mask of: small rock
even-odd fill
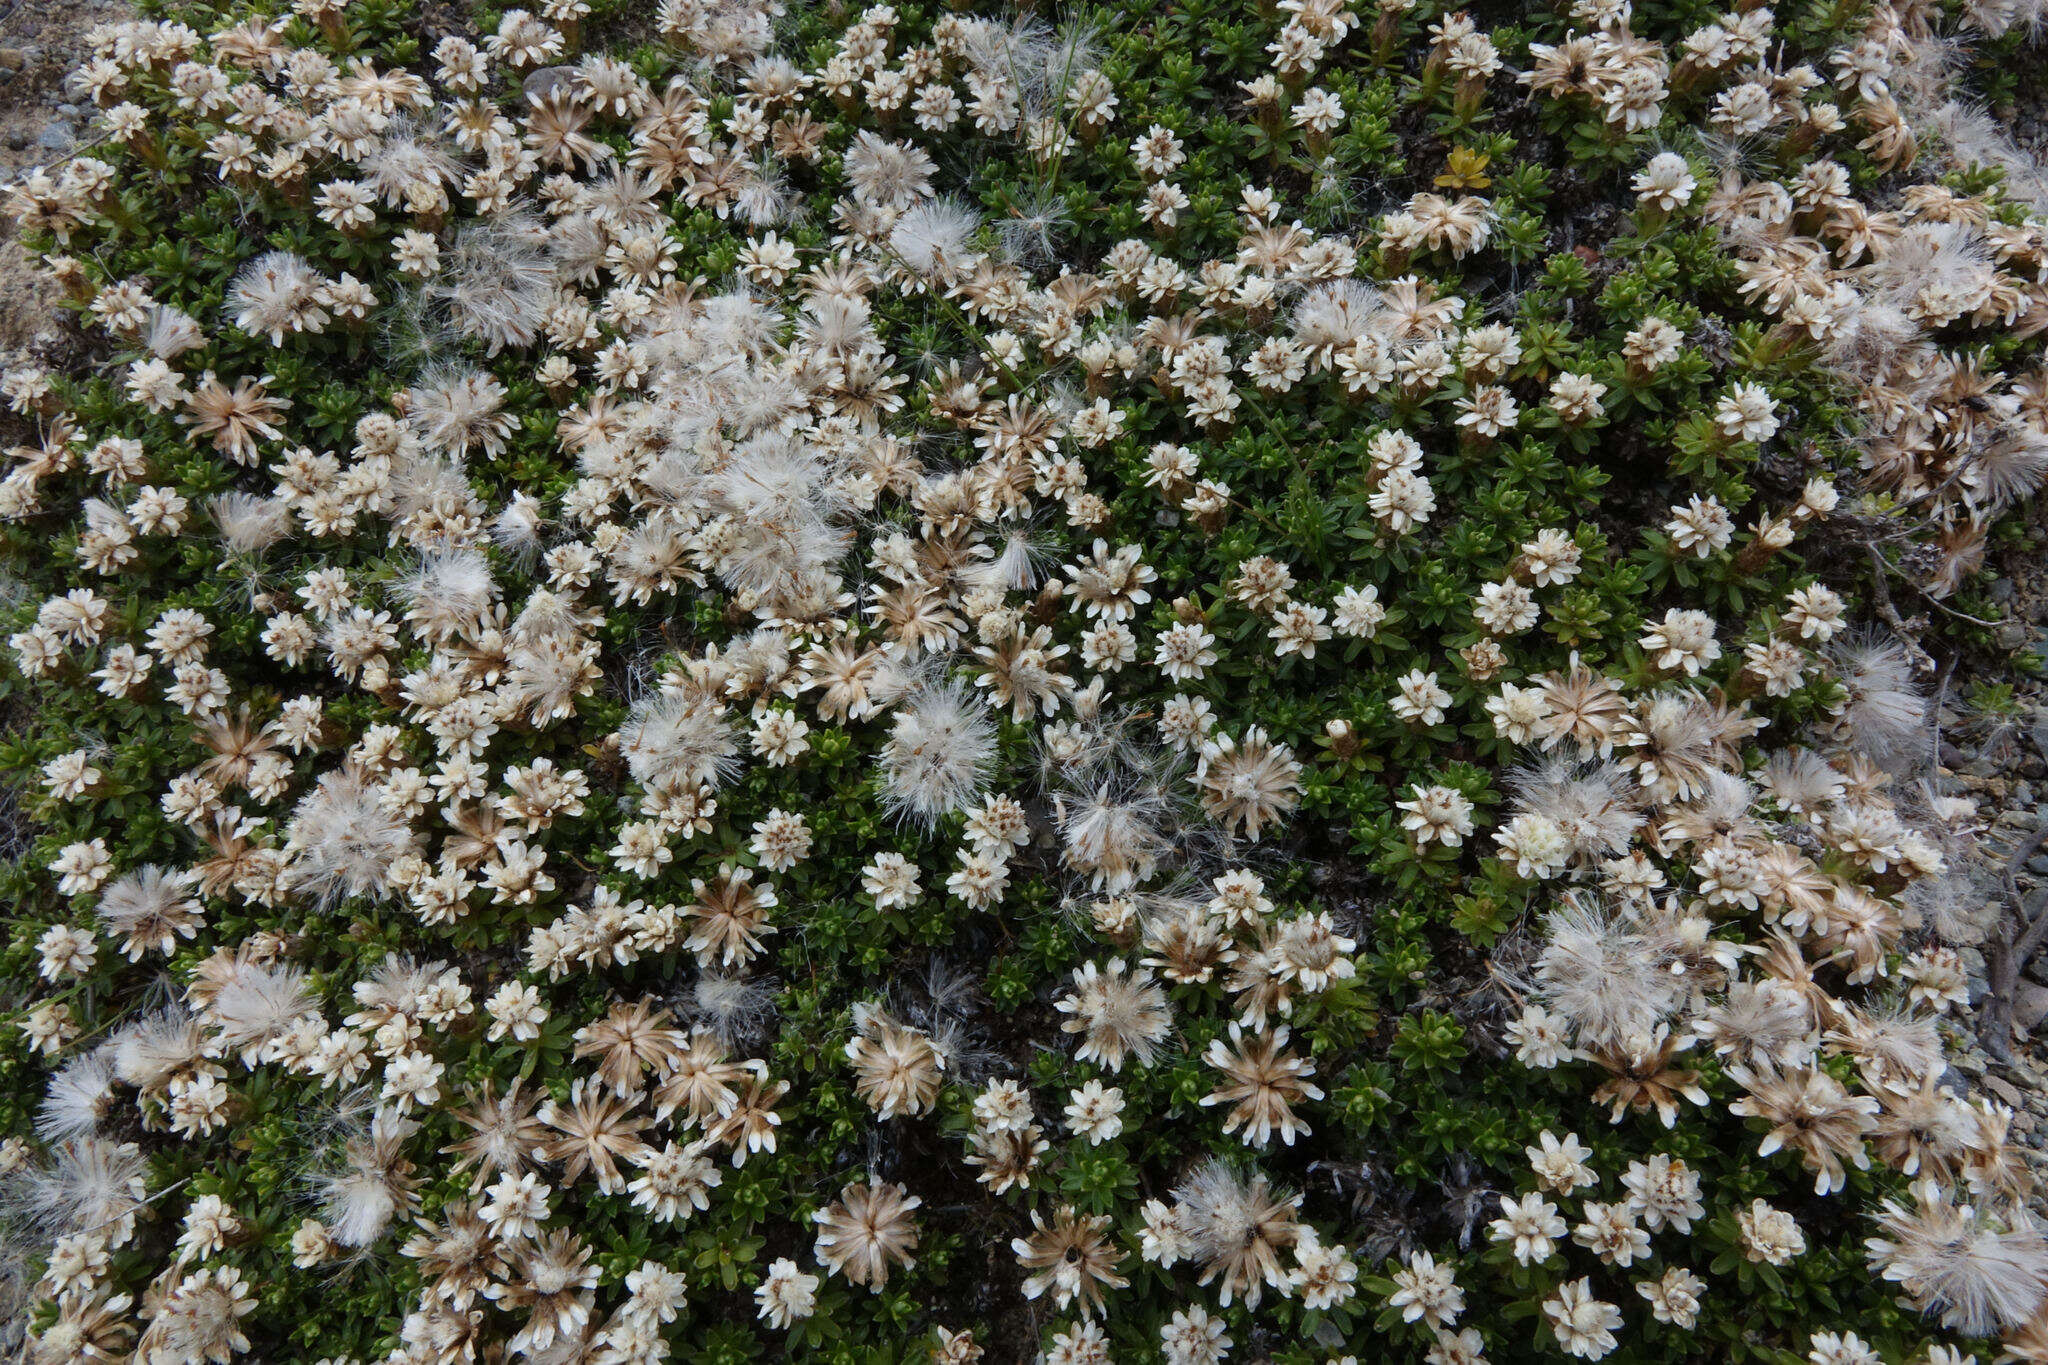
[[[2013,1020],[2016,1027],[2023,1034],[2032,1033],[2044,1018],[2048,1018],[2048,988],[2023,979],[2017,986],[2014,997]]]
[[[37,147],[54,152],[65,152],[75,143],[75,132],[70,125],[61,121],[53,121],[44,127],[36,141]]]
[[[2000,578],[1993,581],[1988,588],[1988,595],[1991,601],[2000,605],[2008,604],[2016,596],[2016,585],[2008,578]]]
[[[538,69],[527,75],[522,82],[522,92],[529,101],[540,101],[575,79],[578,70],[571,66],[553,66]]]
[[[25,131],[20,129],[9,129],[6,135],[6,143],[10,150],[20,150],[28,147],[30,139]]]
[[[73,103],[61,103],[56,106],[56,111],[60,118],[71,120],[78,119],[82,113],[81,107]]]
[[[2012,1085],[1996,1075],[1986,1074],[1983,1078],[1984,1086],[2005,1103],[2016,1108],[2024,1104],[2025,1096]]]

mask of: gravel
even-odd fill
[[[119,19],[132,11],[122,0],[17,0],[0,21],[0,184],[9,183],[62,156],[76,145],[92,114],[64,92],[64,76],[86,58],[85,35],[94,25]],[[12,223],[0,219],[0,363],[14,363],[26,350],[55,340],[57,325],[47,287],[33,275],[25,255],[12,239]]]

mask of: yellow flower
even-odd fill
[[[1492,184],[1491,177],[1484,172],[1491,158],[1489,154],[1462,147],[1453,149],[1449,155],[1445,172],[1435,177],[1433,184],[1438,188],[1476,190],[1484,189]]]

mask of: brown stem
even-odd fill
[[[2020,975],[2048,936],[2048,886],[2041,887],[2030,903],[2022,898],[2016,875],[2033,854],[2048,838],[2048,821],[2020,840],[2001,871],[2005,895],[2005,913],[1987,954],[1987,994],[1979,1015],[1979,1036],[1987,1051],[2000,1061],[2010,1062],[2013,1011]]]

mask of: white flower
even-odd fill
[[[1556,822],[1544,815],[1531,812],[1518,815],[1493,835],[1504,860],[1512,864],[1518,876],[1535,879],[1548,878],[1563,870],[1571,851],[1570,843]]]
[[[1389,1298],[1389,1306],[1400,1309],[1403,1322],[1425,1321],[1433,1329],[1452,1325],[1464,1310],[1463,1292],[1456,1284],[1451,1267],[1438,1265],[1429,1252],[1411,1252],[1406,1265],[1395,1271],[1392,1277],[1397,1289]]]
[[[1439,685],[1437,673],[1412,668],[1397,680],[1398,692],[1389,702],[1394,715],[1403,721],[1424,726],[1432,726],[1442,723],[1445,718],[1444,708],[1452,702],[1451,695]]]
[[[774,873],[785,872],[809,856],[812,846],[812,833],[803,815],[772,808],[764,818],[754,824],[750,847],[764,869]]]
[[[802,1271],[793,1260],[785,1257],[772,1262],[762,1282],[755,1291],[759,1317],[773,1328],[785,1329],[795,1321],[810,1317],[816,1308],[816,1291],[821,1278]]]
[[[96,837],[89,841],[75,842],[64,846],[48,866],[48,870],[59,875],[58,892],[68,897],[97,891],[112,875],[114,866],[104,838]]]
[[[1624,1172],[1622,1183],[1630,1193],[1630,1206],[1653,1232],[1668,1225],[1681,1234],[1689,1234],[1693,1220],[1704,1216],[1704,1207],[1700,1200],[1700,1176],[1682,1160],[1661,1153],[1652,1155],[1645,1161],[1632,1161]]]
[[[1176,1310],[1160,1331],[1162,1356],[1167,1365],[1216,1365],[1224,1359],[1232,1343],[1223,1321],[1213,1317],[1200,1305],[1192,1305],[1183,1310]]]
[[[1531,1003],[1525,1006],[1520,1017],[1508,1023],[1504,1031],[1516,1047],[1517,1061],[1534,1069],[1551,1069],[1576,1055],[1569,1041],[1569,1021],[1539,1005]]]
[[[1167,699],[1161,709],[1159,725],[1162,739],[1173,748],[1184,752],[1190,750],[1201,751],[1207,738],[1217,723],[1208,699],[1177,693]]]
[[[1386,609],[1379,603],[1377,589],[1369,584],[1362,587],[1347,587],[1340,591],[1335,600],[1332,625],[1337,633],[1350,638],[1370,639],[1387,616]]]
[[[442,1064],[424,1053],[407,1051],[394,1058],[386,1067],[381,1097],[390,1102],[401,1113],[409,1112],[413,1107],[431,1108],[440,1098],[439,1082],[445,1069]]]
[[[1357,1266],[1344,1246],[1323,1244],[1313,1228],[1304,1226],[1298,1235],[1295,1247],[1296,1265],[1290,1276],[1293,1287],[1301,1294],[1305,1308],[1319,1312],[1350,1301],[1356,1293]]]
[[[1117,1087],[1106,1087],[1098,1080],[1091,1079],[1070,1093],[1070,1098],[1063,1111],[1067,1128],[1078,1137],[1085,1137],[1091,1145],[1098,1145],[1119,1135],[1122,1130],[1123,1092]]]
[[[1563,371],[1552,380],[1549,405],[1565,423],[1578,424],[1596,420],[1605,414],[1601,400],[1608,386],[1587,376]]]
[[[1261,877],[1247,869],[1234,869],[1214,877],[1211,884],[1214,894],[1206,904],[1206,912],[1221,919],[1231,930],[1255,929],[1263,925],[1265,917],[1274,909],[1273,902],[1264,896],[1265,884]]]
[[[920,869],[899,853],[885,852],[875,856],[862,870],[862,888],[881,910],[898,909],[914,903],[921,894]]]
[[[1443,1331],[1437,1332],[1434,1342],[1425,1356],[1425,1365],[1488,1365],[1484,1352],[1484,1338],[1477,1329],[1467,1328],[1454,1333]]]
[[[1332,633],[1330,627],[1324,624],[1327,613],[1322,608],[1299,602],[1290,602],[1277,609],[1268,636],[1276,642],[1275,653],[1280,657],[1298,653],[1303,659],[1314,659],[1318,642],[1329,639]]]
[[[487,1032],[487,1040],[494,1042],[510,1037],[521,1042],[537,1039],[549,1013],[536,987],[508,980],[485,1001],[484,1007],[492,1022]]]
[[[529,1172],[516,1177],[507,1172],[490,1186],[477,1214],[500,1242],[537,1237],[541,1225],[549,1216],[548,1197],[551,1191],[534,1173]]]
[[[1724,434],[1738,440],[1759,443],[1770,439],[1779,429],[1775,401],[1760,385],[1748,381],[1736,385],[1718,401],[1715,413],[1717,425]]]
[[[1738,1229],[1745,1258],[1754,1263],[1784,1265],[1805,1252],[1808,1244],[1793,1214],[1775,1208],[1759,1197],[1738,1215]]]
[[[1511,393],[1503,387],[1482,384],[1475,386],[1471,393],[1456,404],[1460,414],[1455,420],[1455,425],[1470,430],[1480,437],[1494,438],[1514,429],[1519,422],[1519,407]]]
[[[1650,1234],[1637,1225],[1634,1211],[1628,1202],[1608,1203],[1589,1201],[1583,1207],[1583,1220],[1573,1231],[1574,1242],[1593,1251],[1604,1264],[1627,1267],[1636,1260],[1649,1257]]]
[[[1556,1207],[1538,1193],[1532,1192],[1515,1201],[1503,1196],[1500,1201],[1503,1217],[1489,1224],[1489,1237],[1496,1242],[1512,1242],[1515,1259],[1524,1266],[1546,1262],[1554,1255],[1556,1241],[1565,1235],[1567,1226]]]
[[[1410,787],[1410,799],[1396,802],[1396,808],[1404,812],[1401,826],[1412,834],[1418,847],[1434,840],[1446,847],[1458,847],[1474,831],[1472,802],[1456,789],[1441,785],[1422,786],[1418,784]]]
[[[1179,167],[1185,159],[1182,141],[1177,134],[1161,125],[1154,123],[1143,137],[1133,140],[1130,149],[1141,175],[1150,180],[1162,179]]]
[[[102,775],[99,769],[90,764],[86,750],[73,750],[48,761],[43,766],[44,781],[52,795],[58,800],[74,801],[99,782]]]
[[[1688,204],[1698,184],[1684,158],[1676,153],[1667,151],[1656,155],[1633,177],[1632,188],[1642,202],[1668,213]]]
[[[1696,1320],[1706,1282],[1685,1267],[1671,1267],[1658,1280],[1637,1282],[1636,1291],[1649,1303],[1655,1320],[1682,1328],[1691,1328]]]
[[[1010,872],[1007,859],[979,849],[961,850],[959,865],[948,877],[946,885],[949,893],[975,909],[989,908],[1000,902],[1007,888]]]
[[[1178,622],[1163,632],[1156,642],[1153,662],[1165,676],[1176,681],[1199,681],[1216,662],[1218,657],[1214,650],[1217,638],[1198,622]]]
[[[1652,315],[1624,336],[1622,352],[1634,371],[1640,374],[1653,374],[1676,358],[1685,336],[1677,326],[1663,317]]]
[[[1735,520],[1718,498],[1693,495],[1684,507],[1673,507],[1663,529],[1677,548],[1703,559],[1726,548],[1733,536]]]
[[[628,822],[621,828],[617,841],[608,854],[620,868],[642,878],[653,878],[673,860],[673,852],[666,846],[661,826],[654,821]]]
[[[39,973],[45,981],[55,981],[63,977],[83,977],[91,971],[96,957],[97,943],[90,932],[64,925],[52,925],[38,938]]]
[[[1672,608],[1667,610],[1662,621],[1646,629],[1640,638],[1640,645],[1650,653],[1657,667],[1668,670],[1682,670],[1690,677],[1697,676],[1703,668],[1721,657],[1722,649],[1715,638],[1716,626],[1712,617],[1699,610]]]
[[[1473,612],[1474,620],[1491,635],[1504,636],[1520,634],[1535,624],[1540,613],[1531,590],[1523,584],[1511,580],[1483,585]]]
[[[1189,1255],[1188,1231],[1182,1227],[1175,1208],[1158,1199],[1150,1199],[1141,1208],[1140,1254],[1144,1261],[1168,1269]]]
[[[1330,133],[1340,126],[1344,117],[1343,103],[1335,93],[1321,87],[1313,87],[1299,95],[1290,114],[1291,121],[1297,126],[1319,133]]]
[[[773,767],[786,766],[811,748],[806,737],[810,731],[808,724],[792,710],[771,709],[760,715],[752,739],[753,749]]]
[[[1082,636],[1080,657],[1085,667],[1096,672],[1120,672],[1124,664],[1136,660],[1136,637],[1129,627],[1120,621],[1104,621],[1085,631]]]
[[[290,1243],[293,1255],[293,1265],[300,1269],[309,1269],[319,1265],[335,1253],[337,1246],[324,1227],[317,1219],[303,1219],[294,1231]]]
[[[994,1081],[975,1098],[972,1108],[974,1123],[981,1129],[991,1134],[1023,1132],[1031,1125],[1034,1109],[1029,1093],[1018,1082],[1004,1079]]]
[[[1616,1347],[1615,1329],[1622,1324],[1619,1308],[1594,1297],[1589,1278],[1582,1278],[1561,1285],[1543,1304],[1543,1311],[1562,1348],[1570,1355],[1591,1360],[1601,1359]]]
[[[1784,623],[1798,630],[1800,639],[1826,644],[1842,627],[1846,604],[1839,595],[1824,585],[1814,584],[1804,588],[1794,590],[1788,595]]]
[[[1842,1332],[1818,1332],[1810,1334],[1811,1349],[1806,1359],[1814,1365],[1883,1365],[1883,1357],[1852,1331]]]
[[[1568,1133],[1561,1140],[1546,1129],[1539,1136],[1539,1146],[1525,1147],[1525,1153],[1539,1182],[1547,1188],[1559,1194],[1570,1194],[1581,1188],[1595,1184],[1598,1178],[1585,1163],[1585,1158],[1591,1155],[1591,1149],[1581,1144],[1574,1133]]]

